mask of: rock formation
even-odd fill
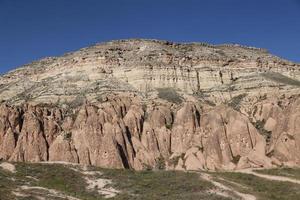
[[[178,44],[164,41],[135,39],[115,41],[99,44],[59,57],[42,59],[0,76],[0,159],[22,162],[62,161],[113,168],[149,169],[206,170],[229,170],[253,167],[300,166],[300,65],[290,62],[269,54],[266,50],[236,45],[210,45],[202,43]]]

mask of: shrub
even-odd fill
[[[165,159],[161,154],[156,160],[155,169],[161,170],[165,170],[166,168]]]
[[[233,156],[233,160],[231,161],[235,164],[239,164],[238,163],[241,157],[240,155],[236,155],[238,156]]]
[[[166,126],[165,124],[166,128],[170,130],[171,128],[172,130],[172,124],[166,124]]]
[[[72,134],[71,132],[63,132],[64,141],[65,140],[71,140]]]
[[[259,120],[254,123],[253,124],[260,134],[264,136],[266,140],[267,143],[269,143],[271,139],[272,132],[270,131],[268,131],[264,129],[265,122],[264,118],[262,121]]]
[[[184,159],[185,154],[183,153],[180,155],[176,156],[169,160],[169,164],[174,165],[172,166],[176,166],[178,163],[180,158],[183,159]]]
[[[229,106],[238,111],[240,111],[240,103],[242,102],[243,98],[244,98],[248,95],[245,93],[243,94],[241,94],[232,98],[231,100],[228,104]]]

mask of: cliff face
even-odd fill
[[[229,170],[251,167],[267,167],[300,164],[300,66],[271,55],[265,50],[234,45],[181,44],[152,40],[124,40],[99,44],[61,57],[44,59],[25,66],[0,77],[0,98],[2,102],[0,109],[0,159],[31,162],[48,161],[64,161],[104,167],[141,169],[156,168],[186,170],[208,169],[212,170],[221,169]]]

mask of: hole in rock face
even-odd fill
[[[104,159],[107,159],[108,157],[109,156],[107,151],[105,151],[102,156]]]
[[[285,142],[289,141],[288,140],[288,138],[285,138]]]

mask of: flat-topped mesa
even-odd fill
[[[70,102],[80,95],[91,101],[106,93],[113,91],[118,92],[129,91],[137,93],[145,97],[155,97],[158,88],[173,88],[182,95],[191,95],[200,94],[216,104],[226,101],[235,96],[245,93],[255,96],[267,93],[273,95],[274,91],[285,94],[289,93],[293,94],[298,88],[293,85],[288,85],[289,81],[296,82],[300,80],[300,69],[299,65],[281,59],[262,50],[235,45],[204,45],[200,43],[186,43],[182,44],[156,40],[132,39],[128,40],[120,40],[102,43],[70,53],[60,57],[52,57],[43,59],[24,66],[5,75],[0,78],[0,99],[13,104],[19,104],[26,101],[47,103],[51,98],[51,102],[63,101]]]

